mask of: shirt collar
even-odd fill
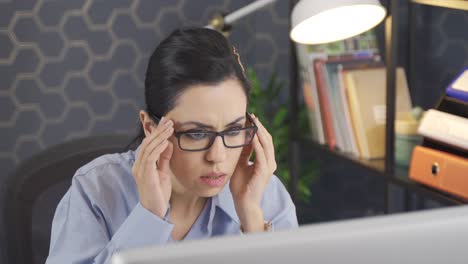
[[[229,188],[229,181],[222,190],[217,195],[213,197],[213,202],[216,207],[219,208],[225,213],[233,220],[238,223],[240,223],[240,221],[236,212],[232,195]]]
[[[141,143],[136,149],[131,151],[130,158],[132,164],[133,166],[133,162],[134,163],[139,152],[141,148]]]

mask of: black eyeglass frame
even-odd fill
[[[211,134],[210,141],[206,148],[198,149],[185,149],[181,147],[180,140],[181,136],[185,134],[201,133],[201,132],[187,131],[182,132],[178,132],[174,130],[174,134],[177,139],[179,148],[185,151],[189,151],[193,152],[206,150],[210,148],[213,144],[217,136],[221,136],[223,144],[226,148],[238,148],[246,146],[250,144],[258,130],[258,128],[255,124],[253,120],[248,112],[246,112],[246,116],[249,121],[252,125],[252,126],[239,129],[230,129],[219,132],[213,131],[203,131],[202,133]],[[225,141],[224,136],[227,133],[234,131],[241,131],[248,130],[253,128],[253,135],[249,142],[245,144],[237,146],[228,146]],[[151,118],[158,123],[159,123],[161,119],[151,112],[147,111]]]

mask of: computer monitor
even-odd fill
[[[413,264],[468,263],[468,206],[459,206],[448,208],[380,216],[318,224],[305,225],[293,230],[277,232],[252,234],[240,236],[219,237],[204,240],[183,242],[156,247],[137,249],[119,253],[113,256],[113,264],[147,264],[151,263],[178,264],[201,264],[214,263],[218,264],[277,263],[315,263],[338,264],[349,263],[366,264],[409,263]]]

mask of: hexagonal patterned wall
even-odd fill
[[[413,102],[426,108],[434,106],[442,95],[448,85],[462,69],[468,67],[468,12],[459,10],[438,8],[423,6],[417,6],[414,13],[418,14],[415,20],[416,25],[414,54],[415,60],[415,72],[413,77],[414,81],[412,89]]]
[[[0,172],[0,193],[5,194],[5,180],[17,164],[43,149],[72,138],[116,132],[135,133],[138,119],[137,112],[143,105],[143,79],[148,57],[157,43],[178,26],[205,26],[215,12],[233,11],[251,2],[244,0],[212,0],[206,1],[176,0],[86,0],[67,1],[63,0],[0,0]],[[237,23],[229,38],[239,51],[244,64],[255,68],[260,78],[264,81],[275,68],[282,79],[287,79],[288,57],[288,1],[278,1]],[[0,209],[3,210],[3,194],[0,200]],[[0,248],[4,248],[2,235]],[[3,258],[0,250],[0,263]],[[1,217],[0,226],[4,225]]]

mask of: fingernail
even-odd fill
[[[164,125],[165,119],[163,116],[159,121],[158,126],[160,125]]]

